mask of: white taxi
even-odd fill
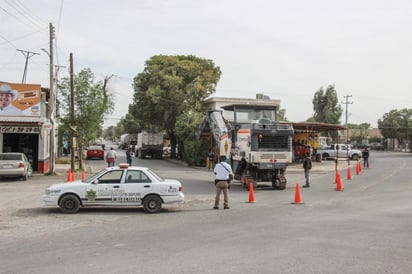
[[[53,206],[58,206],[63,213],[77,213],[80,207],[101,206],[108,206],[112,207],[123,206],[143,206],[144,211],[148,213],[155,213],[161,210],[162,204],[177,203],[184,202],[184,196],[181,183],[173,179],[164,179],[159,176],[148,168],[142,167],[130,166],[127,164],[120,164],[116,167],[109,167],[98,172],[84,181],[78,181],[61,183],[52,185],[46,189],[43,199],[46,205]]]

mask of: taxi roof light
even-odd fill
[[[121,163],[117,166],[122,169],[127,169],[129,166],[129,164],[125,163]]]

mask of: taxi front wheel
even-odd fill
[[[144,199],[143,204],[144,211],[148,213],[155,213],[159,212],[162,206],[162,202],[160,198],[158,196],[154,195],[149,195]]]
[[[59,203],[60,210],[64,213],[77,213],[80,207],[80,202],[78,198],[74,195],[68,194],[61,198],[60,202]]]

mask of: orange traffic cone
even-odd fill
[[[357,162],[356,167],[356,175],[359,175],[360,174],[359,169],[359,162]]]
[[[71,169],[68,169],[67,174],[66,182],[70,182],[71,178]]]
[[[338,170],[336,168],[335,173],[335,182],[334,183],[336,184],[340,178],[340,175]]]
[[[359,163],[359,171],[361,174],[362,170],[362,165],[360,161]]]
[[[249,187],[249,201],[247,202],[251,203],[255,203],[256,202],[254,194],[254,186],[253,181],[249,183],[248,179],[246,177],[246,181]]]
[[[85,173],[83,169],[81,175],[81,180],[84,181],[85,181]]]
[[[337,172],[337,185],[335,190],[339,191],[343,191],[343,188],[341,178],[339,172]]]
[[[75,181],[75,176],[74,172],[69,173],[72,174],[69,176],[71,176],[70,180],[71,182]]]
[[[295,189],[295,197],[294,202],[291,203],[293,204],[302,204],[300,192],[300,188],[299,183],[297,183]]]
[[[352,178],[350,166],[348,164],[347,176],[347,180],[351,180]]]

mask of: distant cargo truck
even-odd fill
[[[161,132],[150,132],[144,131],[140,133],[139,132],[137,138],[137,142],[136,157],[140,158],[141,159],[148,158],[163,159],[163,133]]]
[[[119,149],[124,149],[133,148],[136,144],[137,140],[136,139],[136,135],[134,134],[127,134],[127,133],[120,136]]]

